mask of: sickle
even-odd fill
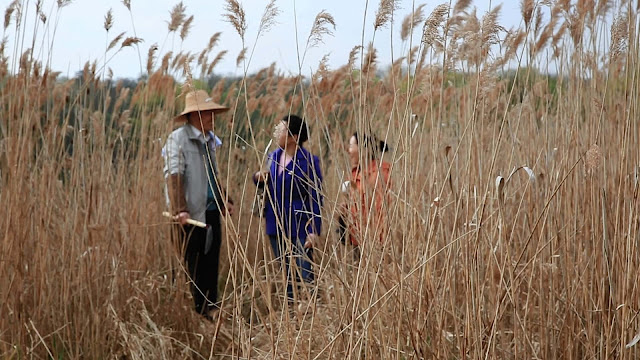
[[[211,226],[207,224],[206,227],[206,236],[204,252],[205,256],[209,252],[212,246],[213,240],[213,231]]]

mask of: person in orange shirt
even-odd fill
[[[361,135],[356,132],[349,139],[348,151],[351,168],[351,175],[349,181],[344,183],[342,191],[347,194],[347,201],[343,204],[341,214],[338,221],[340,238],[343,243],[348,239],[351,244],[357,247],[369,239],[377,239],[380,243],[384,240],[387,224],[387,217],[385,213],[389,210],[388,191],[391,185],[390,178],[391,164],[381,159],[384,152],[389,151],[386,143],[370,135]]]

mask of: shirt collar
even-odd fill
[[[204,140],[208,143],[212,138],[215,146],[216,147],[218,147],[222,145],[222,143],[221,139],[216,136],[212,131],[208,131],[204,136]],[[196,137],[202,139],[202,132],[196,127],[191,124],[189,124],[190,127]]]

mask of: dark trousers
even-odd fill
[[[292,300],[294,296],[293,284],[297,283],[301,280],[307,283],[313,282],[314,276],[312,271],[313,249],[304,249],[304,245],[302,241],[298,239],[291,240],[275,235],[269,235],[269,236],[275,259],[279,262],[281,266],[286,272],[287,294],[288,299]],[[295,262],[295,266],[290,265]]]
[[[352,249],[353,259],[357,261],[360,257],[360,246],[352,244],[346,219],[344,214],[341,214],[338,218],[338,224],[337,233],[340,240],[342,244],[351,248]]]
[[[337,231],[339,239],[343,245],[347,243],[348,239],[349,236],[347,223],[345,219],[345,215],[341,214],[338,218],[338,226]]]
[[[213,241],[208,253],[205,254],[205,246],[207,235],[207,229],[186,225],[181,233],[183,244],[186,242],[186,247],[184,257],[185,262],[188,272],[196,313],[205,314],[217,306],[217,296],[219,263],[219,259],[221,243],[221,224],[219,211],[206,211],[206,223],[211,229]]]

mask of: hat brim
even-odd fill
[[[217,114],[226,112],[230,109],[228,107],[223,106],[215,104],[217,105],[208,107],[204,106],[199,109],[186,109],[180,114],[174,117],[173,121],[186,121],[187,119],[187,115],[191,113],[200,112],[213,111],[214,114]]]

